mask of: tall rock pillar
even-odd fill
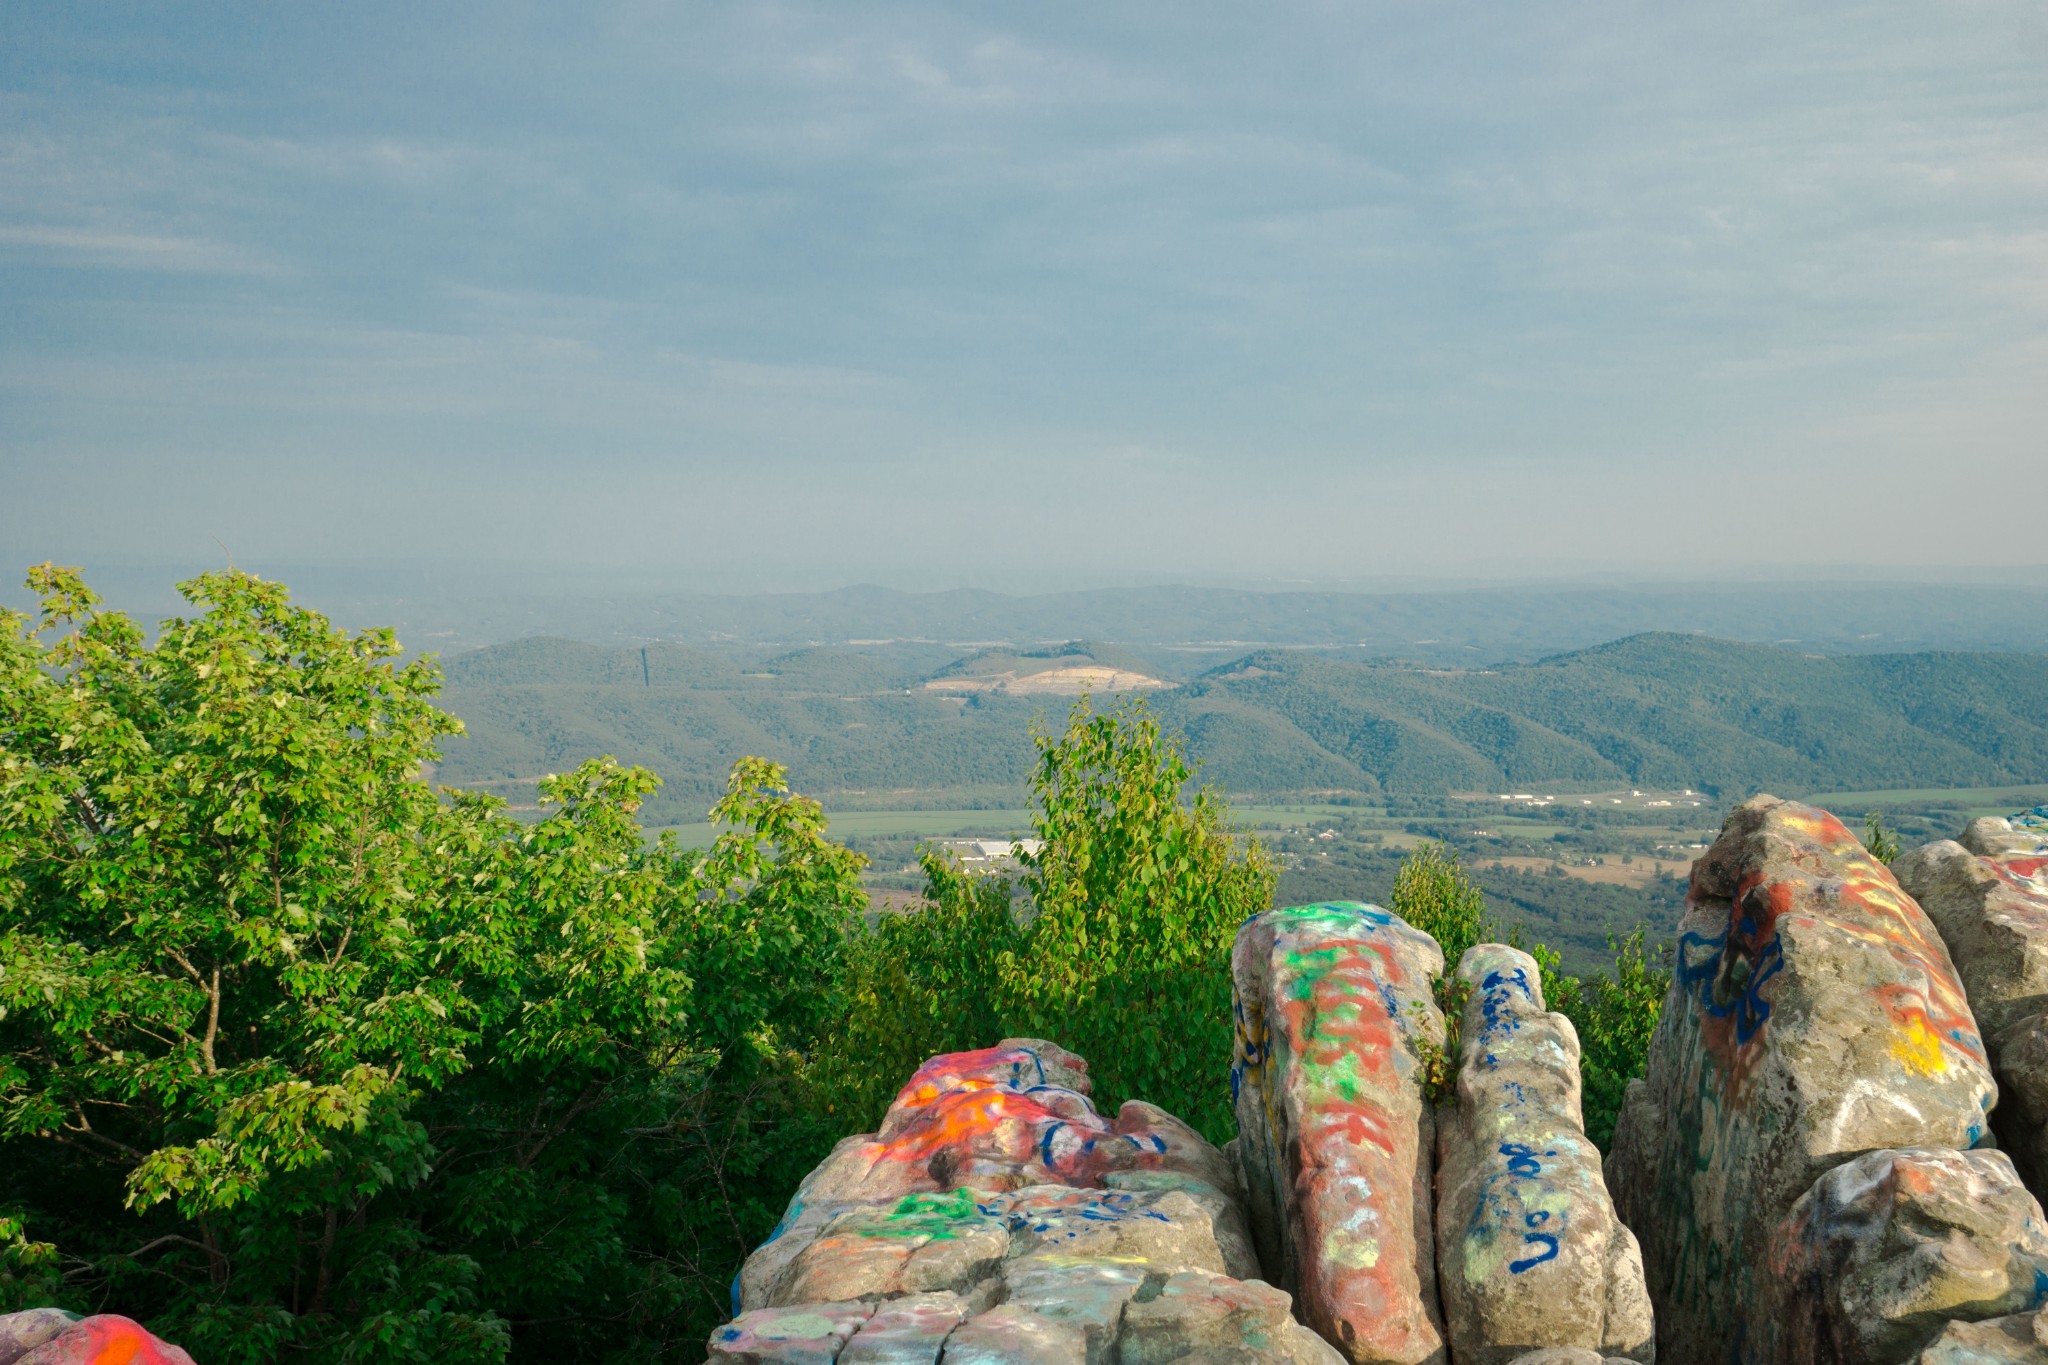
[[[1237,1031],[1232,1077],[1239,1127],[1238,1150],[1255,1237],[1266,1272],[1295,1294],[1305,1320],[1357,1365],[1414,1365],[1445,1360],[1431,1236],[1432,1120],[1425,1100],[1419,1048],[1442,1045],[1445,1031],[1431,994],[1444,962],[1436,942],[1382,909],[1353,902],[1270,910],[1250,919],[1239,931],[1232,956]]]
[[[1438,1114],[1437,1247],[1444,1315],[1455,1365],[1506,1365],[1530,1349],[1576,1347],[1643,1362],[1654,1356],[1652,1315],[1636,1239],[1617,1218],[1603,1177],[1601,1155],[1583,1131],[1578,1037],[1570,1019],[1546,1009],[1538,966],[1526,952],[1491,942],[1467,950],[1455,973],[1471,990],[1462,1014],[1457,1105]]]

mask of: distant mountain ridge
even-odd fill
[[[2048,655],[1949,652],[1824,656],[1682,634],[1645,633],[1531,663],[1463,670],[1343,661],[1300,650],[1255,650],[1147,697],[1149,706],[1187,739],[1207,778],[1241,794],[1322,791],[1410,795],[1547,786],[1641,785],[1738,793],[1926,785],[1963,786],[2048,781]],[[680,819],[702,811],[734,757],[753,752],[787,763],[796,786],[814,794],[1018,790],[1031,769],[1030,726],[1061,721],[1068,698],[989,689],[949,694],[925,689],[926,682],[1084,663],[1166,678],[1133,650],[1083,645],[949,661],[806,648],[749,667],[684,645],[613,649],[531,638],[450,659],[445,704],[468,723],[469,735],[448,742],[442,781],[515,785],[599,752],[655,768]]]

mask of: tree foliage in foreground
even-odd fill
[[[742,762],[714,816],[733,828],[706,854],[646,844],[634,813],[656,780],[600,759],[543,784],[544,818],[520,825],[493,799],[433,793],[418,774],[456,722],[434,709],[431,665],[398,666],[389,632],[342,635],[272,584],[231,572],[184,585],[201,615],[167,623],[153,647],[131,621],[101,610],[75,573],[45,567],[32,575],[43,616],[0,620],[0,1297],[143,1315],[207,1360],[498,1361],[508,1357],[594,1359],[671,1344],[689,1357],[724,1306],[715,1285],[764,1229],[811,1155],[777,1094],[785,1056],[836,1012],[837,959],[857,918],[859,858],[825,840],[818,806],[788,795],[770,764]]]
[[[1021,879],[968,874],[939,855],[927,855],[925,904],[914,914],[885,916],[851,948],[851,1023],[821,1055],[826,1108],[872,1127],[901,1077],[932,1052],[988,1045],[1003,1036],[1049,1037],[1089,1059],[1100,1105],[1137,1097],[1162,1105],[1222,1143],[1235,1132],[1227,1079],[1231,1047],[1230,945],[1241,922],[1271,905],[1277,870],[1256,841],[1240,839],[1228,825],[1226,800],[1211,788],[1197,788],[1181,749],[1140,701],[1098,714],[1084,697],[1060,734],[1036,733],[1039,762],[1032,783],[1037,852],[1025,854]]]

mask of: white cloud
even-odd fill
[[[51,225],[0,225],[0,257],[12,256],[62,265],[84,265],[125,270],[273,277],[286,273],[284,268],[266,254],[207,239]]]

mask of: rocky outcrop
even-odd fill
[[[1999,1151],[1916,1150],[1875,1152],[1832,1168],[1801,1198],[1779,1229],[1754,1313],[1777,1324],[1777,1359],[1805,1361],[1906,1361],[1951,1320],[1992,1318],[2033,1307],[2048,1271],[2048,1229],[2040,1224],[2041,1208],[2019,1181],[2008,1158]]]
[[[1086,1063],[1049,1043],[1018,1038],[981,1051],[934,1057],[898,1093],[878,1133],[847,1138],[806,1178],[773,1236],[748,1259],[736,1286],[735,1320],[712,1335],[709,1355],[716,1362],[931,1362],[1038,1361],[1065,1365],[1214,1358],[1330,1365],[1336,1354],[1292,1317],[1289,1295],[1261,1282],[1230,1162],[1197,1133],[1155,1106],[1132,1101],[1107,1120],[1091,1105]]]
[[[1445,1359],[1431,1236],[1432,1125],[1424,1096],[1420,1049],[1443,1046],[1443,1025],[1432,999],[1432,982],[1443,973],[1443,955],[1433,940],[1377,907],[1346,903],[1272,910],[1253,917],[1239,930],[1231,957],[1237,1030],[1232,1079],[1239,1129],[1238,1150],[1260,1259],[1284,1289],[1294,1292],[1305,1320],[1353,1361],[1407,1364]]]
[[[1982,818],[1971,823],[1960,841],[1938,841],[1902,855],[1893,865],[1902,884],[1922,905],[1948,947],[1983,1034],[2003,1099],[1993,1119],[1999,1138],[2036,1194],[2048,1190],[2048,827],[2031,827],[2025,815],[2014,819]]]
[[[191,1357],[178,1347],[161,1341],[132,1319],[108,1314],[84,1317],[58,1309],[44,1308],[0,1316],[0,1365],[194,1365]]]
[[[1654,1326],[1636,1238],[1617,1219],[1603,1177],[1600,1153],[1583,1131],[1577,1031],[1567,1017],[1547,1011],[1537,964],[1527,953],[1502,944],[1481,944],[1465,952],[1455,974],[1471,991],[1463,1013],[1456,1109],[1440,1113],[1436,1218],[1439,1285],[1452,1356],[1458,1365],[1504,1365],[1534,1348],[1576,1347],[1641,1361],[1654,1358]]]
[[[1961,841],[1967,848],[1981,856],[2000,859],[2048,857],[2048,805],[2004,817],[1980,817],[1967,826]]]
[[[1631,1087],[1607,1169],[1618,1208],[1640,1239],[1658,1322],[1658,1357],[1669,1365],[1805,1361],[1810,1330],[1780,1321],[1772,1255],[1813,1241],[1782,1229],[1815,1182],[1850,1159],[1898,1148],[1958,1152],[1982,1140],[1995,1091],[1978,1030],[1942,940],[1919,907],[1832,815],[1810,807],[1759,796],[1734,810],[1715,845],[1694,866],[1672,985],[1650,1053],[1646,1080]],[[1975,1222],[2004,1216],[1963,1200],[1913,1206],[1915,1215]],[[1834,1275],[1824,1248],[1806,1253],[1825,1287]],[[1924,1228],[1928,1246],[1946,1242],[1951,1224]],[[1830,1208],[1847,1194],[1830,1186],[1814,1198]],[[1831,1358],[1864,1361],[1905,1357],[1851,1353]],[[1891,1150],[1892,1163],[1926,1154]]]

